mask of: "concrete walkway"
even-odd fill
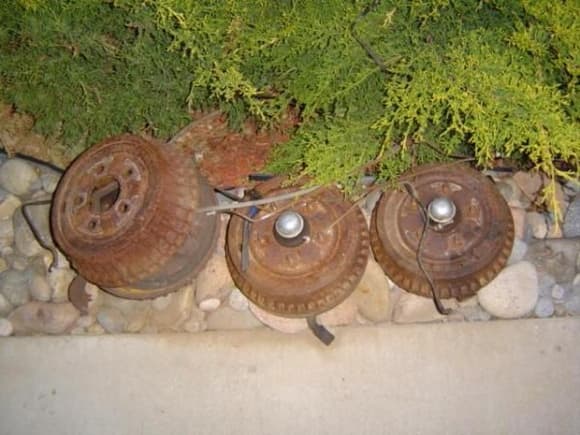
[[[142,336],[50,337],[0,339],[0,434],[253,434],[398,434],[402,433],[481,434],[580,434],[580,318],[494,322],[352,328],[337,331],[338,339],[329,349],[319,344],[308,334],[288,336],[269,331]]]

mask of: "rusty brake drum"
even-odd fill
[[[387,275],[401,288],[422,296],[431,297],[431,287],[416,259],[425,218],[417,200],[422,204],[428,215],[429,224],[423,238],[421,257],[425,271],[433,281],[438,297],[463,299],[472,296],[483,286],[493,279],[505,265],[511,252],[514,235],[514,226],[509,208],[491,181],[479,172],[464,165],[452,164],[433,164],[420,167],[401,176],[402,183],[411,186],[412,194],[401,187],[385,191],[374,209],[371,224],[371,244],[376,258]]]
[[[321,188],[305,196],[289,201],[272,203],[258,212],[247,236],[247,267],[243,266],[244,219],[238,216],[231,216],[227,234],[226,257],[230,272],[237,286],[254,304],[267,311],[283,317],[304,317],[311,318],[336,306],[350,295],[360,280],[365,269],[369,253],[368,229],[362,211],[343,199],[342,194],[335,188]],[[280,188],[280,180],[275,179],[262,184],[256,189],[262,197],[267,198],[291,192],[296,188]]]
[[[187,283],[200,269],[213,251],[217,239],[218,223],[217,217],[196,213],[196,209],[216,203],[214,197],[192,163],[167,145],[159,145],[137,136],[123,135],[114,137],[92,147],[77,158],[66,171],[57,188],[51,211],[51,226],[56,243],[69,259],[72,265],[83,278],[121,297],[139,299],[156,297],[174,290]]]

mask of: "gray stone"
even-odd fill
[[[556,285],[556,281],[554,277],[549,274],[543,273],[538,270],[538,280],[539,296],[551,296],[554,285]]]
[[[21,271],[10,269],[0,273],[0,291],[12,305],[19,306],[27,303],[30,299],[29,289],[28,289],[30,277],[27,271]]]
[[[205,320],[205,312],[201,310],[194,306],[191,311],[191,314],[188,320],[185,321],[182,326],[183,330],[190,333],[195,333],[203,331],[207,329],[207,324]]]
[[[574,292],[579,292],[580,294],[580,273],[578,274],[577,274],[572,282],[572,287]]]
[[[14,334],[21,335],[34,333],[61,334],[72,328],[80,313],[69,303],[58,304],[33,301],[21,306],[17,308],[10,314],[9,319],[12,323],[14,327]]]
[[[546,297],[539,298],[534,310],[536,317],[540,318],[544,318],[551,317],[554,313],[555,307],[554,309],[554,304],[551,298]]]
[[[543,173],[535,172],[529,172],[519,171],[513,176],[513,180],[527,198],[532,201],[535,201],[539,192],[543,187],[549,179]]]
[[[95,316],[89,315],[83,315],[85,316],[80,316],[77,320],[75,324],[76,327],[85,328],[87,328],[94,324],[97,320]]]
[[[228,298],[228,302],[230,307],[235,310],[240,311],[244,311],[248,310],[249,304],[248,300],[238,288],[234,288],[231,292]]]
[[[496,187],[504,198],[510,207],[527,208],[530,204],[529,199],[525,197],[517,184],[510,178],[505,178],[500,181],[495,183]]]
[[[14,229],[12,219],[4,219],[0,221],[0,248],[8,247],[12,245],[14,241]]]
[[[558,284],[572,281],[575,275],[574,265],[580,248],[580,238],[573,239],[560,239],[538,240],[529,243],[525,259],[533,263],[540,274],[541,273],[552,275]]]
[[[491,315],[486,311],[478,304],[474,306],[460,306],[455,312],[462,314],[465,320],[470,322],[487,321],[491,320]]]
[[[374,189],[367,195],[364,202],[363,209],[367,214],[371,215],[373,211],[376,204],[380,198],[383,192],[379,189]]]
[[[47,279],[50,286],[52,290],[51,299],[54,302],[63,302],[68,300],[68,289],[71,282],[75,278],[76,274],[73,270],[66,268],[55,268],[47,273]]]
[[[528,240],[531,234],[531,232],[527,225],[527,213],[525,209],[521,208],[514,207],[510,207],[510,210],[514,224],[514,234],[516,239]]]
[[[60,179],[60,175],[53,171],[43,173],[41,176],[40,175],[43,190],[48,193],[54,193]]]
[[[0,273],[3,272],[9,268],[7,263],[5,259],[1,257],[0,258]]]
[[[353,297],[351,296],[335,307],[328,311],[321,314],[317,317],[320,324],[327,326],[344,326],[352,324],[356,321],[358,311],[356,303]]]
[[[13,331],[13,326],[11,322],[8,319],[4,318],[0,318],[0,337],[6,337],[12,335]]]
[[[580,237],[580,195],[577,195],[569,206],[565,215],[563,227],[563,233],[564,237],[569,238],[576,237]]]
[[[97,320],[104,330],[109,333],[121,333],[126,331],[127,321],[124,316],[122,312],[118,309],[113,307],[106,306],[101,308],[97,315]]]
[[[576,180],[568,180],[564,186],[565,191],[570,195],[568,196],[574,196],[579,193],[580,193],[580,181]]]
[[[554,284],[554,285],[551,290],[551,295],[553,299],[557,301],[561,301],[565,299],[568,294],[568,290],[563,286],[559,284]]]
[[[519,238],[514,239],[512,250],[509,258],[508,259],[507,264],[510,265],[514,264],[520,261],[525,257],[528,247],[526,243]]]
[[[177,291],[168,295],[169,302],[163,309],[153,309],[150,315],[149,324],[161,331],[176,331],[180,330],[181,326],[190,316],[192,311],[195,289],[195,284],[190,284]]]
[[[31,277],[29,285],[29,290],[31,297],[35,300],[43,302],[47,302],[51,300],[52,291],[51,287],[48,281],[44,275],[35,275]],[[66,302],[64,301],[58,301],[61,302]]]
[[[0,168],[0,187],[15,195],[21,196],[29,193],[31,187],[37,180],[39,176],[36,170],[24,160],[15,158],[6,161]]]
[[[0,202],[0,219],[4,220],[5,219],[12,219],[14,213],[21,205],[20,199],[13,195],[7,194]]]
[[[102,327],[100,323],[97,322],[97,323],[92,324],[90,327],[86,328],[86,330],[87,334],[94,335],[101,335],[105,333],[106,332],[104,328]]]
[[[390,284],[381,267],[374,259],[369,258],[367,265],[361,281],[354,291],[352,296],[357,307],[362,316],[373,322],[381,322],[390,320],[392,313],[392,306],[390,302]]]
[[[20,271],[24,271],[29,266],[29,262],[27,257],[15,253],[9,254],[4,257],[7,262],[9,268]]]
[[[500,272],[497,277],[478,291],[478,299],[483,308],[491,314],[496,317],[508,319],[521,317],[527,314],[533,310],[537,302],[539,293],[537,273],[533,264],[528,262],[519,262],[519,263],[509,266]]]
[[[397,304],[394,308],[393,319],[394,323],[420,323],[438,321],[444,320],[446,317],[438,312],[431,298],[427,298],[423,297],[403,291],[401,294]],[[457,299],[446,299],[441,301],[446,309],[456,310],[459,306]]]
[[[572,295],[572,296],[565,304],[565,308],[568,314],[577,316],[580,315],[580,293],[576,293]]]
[[[8,315],[14,308],[12,304],[6,298],[1,292],[0,294],[0,317],[3,317]]]
[[[205,266],[198,275],[196,281],[197,286],[195,298],[197,304],[203,311],[211,311],[217,309],[235,286],[229,272],[225,257],[218,255],[213,255]]]
[[[241,311],[235,310],[227,306],[225,306],[207,314],[207,330],[238,330],[259,328],[263,326],[261,322],[249,311]]]
[[[89,313],[99,312],[100,307],[109,307],[118,310],[122,313],[125,322],[123,327],[124,331],[132,333],[140,332],[146,325],[152,311],[152,302],[149,300],[133,300],[121,298],[99,290],[97,286],[91,285],[92,287],[86,286],[85,291],[92,296],[95,295],[94,301],[89,302]]]
[[[548,224],[546,215],[536,212],[528,212],[526,218],[527,223],[530,229],[534,238],[539,239],[545,239],[548,235]]]

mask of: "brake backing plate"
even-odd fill
[[[451,298],[464,299],[474,295],[483,286],[493,279],[505,265],[511,252],[514,235],[513,220],[508,206],[491,181],[479,172],[466,166],[454,163],[425,165],[401,175],[401,182],[412,186],[416,198],[401,186],[385,191],[374,209],[371,222],[371,243],[376,259],[393,282],[405,290],[426,297],[432,297],[431,288],[417,261],[417,253],[423,228],[424,218],[416,199],[420,201],[427,211],[430,204],[453,204],[453,209],[443,207],[444,212],[453,212],[453,218],[444,225],[430,220],[423,238],[421,257],[425,271],[432,279],[439,298]]]
[[[283,317],[310,317],[331,309],[350,295],[360,280],[365,269],[369,253],[369,238],[365,219],[361,211],[343,198],[338,189],[332,187],[319,189],[305,196],[290,200],[271,203],[258,212],[247,236],[247,249],[248,261],[246,271],[242,265],[243,249],[244,218],[232,215],[227,232],[226,257],[230,272],[237,286],[254,304],[267,311]],[[282,188],[278,178],[259,185],[256,190],[262,198],[273,197],[297,190],[293,188]],[[302,230],[297,242],[286,243],[282,237],[293,237]]]

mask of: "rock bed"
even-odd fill
[[[18,158],[8,159],[4,154],[0,157],[0,336],[46,334],[152,333],[174,331],[194,333],[209,330],[253,329],[267,326],[290,334],[307,328],[305,320],[280,318],[269,314],[252,305],[235,286],[230,277],[224,258],[224,242],[227,217],[222,215],[222,233],[215,253],[193,283],[169,295],[146,301],[127,300],[115,297],[88,283],[86,291],[92,296],[87,315],[82,315],[68,300],[68,287],[75,275],[63,255],[59,256],[56,267],[49,272],[52,255],[40,245],[23,217],[21,206],[25,202],[50,198],[56,187],[61,173],[48,166]],[[431,300],[410,294],[396,287],[383,273],[379,265],[371,258],[361,282],[351,297],[334,309],[320,316],[320,322],[329,327],[381,323],[399,323],[461,321],[486,321],[498,318],[550,317],[580,315],[580,185],[573,182],[556,186],[565,220],[559,229],[550,224],[550,215],[533,210],[533,203],[545,181],[538,174],[526,173],[506,174],[489,172],[512,209],[517,237],[507,267],[475,297],[459,302],[452,299],[443,301],[445,306],[452,309],[452,314],[444,317],[437,313]],[[29,207],[29,212],[44,244],[51,243],[49,224],[49,205]],[[373,205],[370,200],[364,210],[368,216]]]

